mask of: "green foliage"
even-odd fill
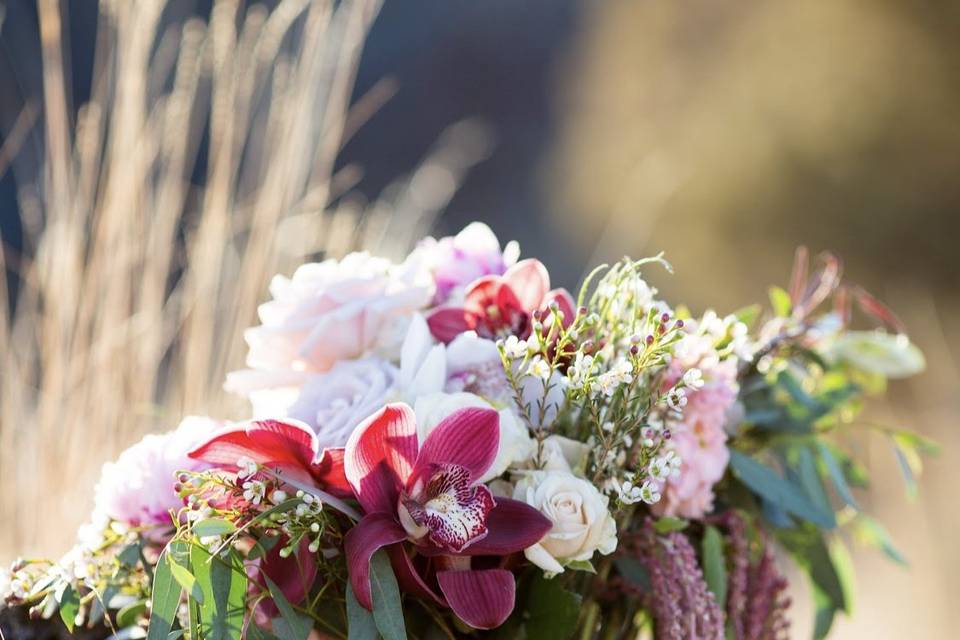
[[[153,586],[151,598],[152,604],[147,640],[166,640],[176,618],[176,612],[179,605],[182,589],[180,585],[174,578],[170,569],[171,565],[168,559],[172,546],[185,544],[174,540],[162,553],[155,568]]]
[[[562,580],[544,578],[541,572],[537,571],[528,585],[524,609],[526,616],[524,627],[526,632],[525,637],[529,640],[564,640],[571,637],[575,630],[582,602],[581,596],[565,589]]]
[[[780,476],[771,468],[737,450],[730,450],[730,465],[734,475],[755,493],[785,511],[829,530],[837,525],[832,511],[823,509],[812,501],[802,488]]]
[[[231,548],[221,556],[212,556],[205,548],[195,545],[191,548],[191,565],[194,575],[203,595],[200,607],[201,632],[206,640],[239,640],[243,629],[248,579],[244,569],[242,560],[235,550]]]
[[[206,519],[195,523],[192,527],[193,534],[198,537],[217,536],[226,535],[234,532],[237,528],[231,523],[221,519]]]
[[[718,529],[713,526],[707,526],[704,531],[701,547],[703,569],[705,581],[709,589],[714,595],[721,609],[726,608],[727,574],[723,548],[723,539]]]
[[[671,517],[667,515],[656,520],[653,526],[656,532],[662,535],[686,529],[690,525],[688,521],[681,518]]]
[[[76,617],[79,612],[80,604],[79,596],[71,584],[67,584],[57,599],[59,606],[59,613],[61,618],[68,630],[72,633],[74,629]]]
[[[346,604],[348,627],[348,640],[378,640],[380,636],[372,613],[365,608],[357,601],[351,585],[348,582],[346,592]]]
[[[384,640],[405,640],[406,632],[398,585],[386,552],[381,549],[374,554],[370,563],[370,578],[374,609],[373,616],[376,626]]]
[[[271,596],[280,613],[280,618],[274,621],[274,628],[280,640],[306,640],[311,630],[312,625],[309,619],[297,613],[279,588],[268,576],[264,576]]]

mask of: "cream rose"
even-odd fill
[[[617,545],[616,524],[608,509],[609,498],[600,492],[593,484],[566,471],[542,471],[524,474],[514,488],[513,498],[524,502],[537,509],[553,522],[553,527],[539,543],[525,550],[525,554],[528,559],[546,572],[553,574],[563,572],[566,564],[576,561],[589,561],[597,550],[604,555],[612,553]]]
[[[510,409],[499,410],[500,438],[498,454],[486,474],[480,478],[480,482],[487,482],[503,474],[509,467],[518,465],[529,459],[535,451],[536,446],[524,424]],[[417,398],[414,408],[417,419],[418,436],[422,443],[428,434],[445,418],[459,409],[470,407],[495,408],[480,397],[470,393],[434,393]]]

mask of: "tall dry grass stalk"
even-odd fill
[[[453,129],[409,180],[395,185],[372,205],[343,195],[357,178],[352,166],[334,173],[334,161],[345,140],[392,89],[382,82],[350,109],[350,101],[362,43],[377,12],[379,0],[281,0],[272,10],[234,0],[217,0],[208,19],[170,19],[168,0],[101,0],[91,99],[71,120],[60,0],[38,0],[42,49],[44,162],[40,184],[20,185],[20,206],[25,235],[22,257],[0,247],[0,264],[19,278],[18,298],[9,309],[7,291],[0,291],[0,475],[0,556],[34,552],[53,553],[65,547],[91,505],[90,494],[100,464],[147,431],[171,428],[185,412],[241,418],[243,409],[220,390],[224,374],[243,363],[242,329],[252,322],[271,273],[288,271],[308,257],[339,255],[352,248],[394,242],[384,250],[394,253],[424,229],[450,198],[462,172],[484,153],[481,135],[470,125]]]

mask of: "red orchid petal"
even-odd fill
[[[512,290],[519,300],[523,308],[529,311],[539,308],[550,287],[548,271],[540,261],[533,259],[527,259],[519,262],[509,268],[503,275],[503,279]]]
[[[545,311],[551,302],[557,302],[559,309],[563,314],[563,326],[568,327],[573,321],[576,315],[575,302],[572,296],[566,289],[560,288],[550,291],[546,296],[543,303],[542,310]]]
[[[440,595],[427,582],[424,576],[429,574],[429,570],[421,571],[414,564],[414,559],[407,554],[402,544],[395,544],[386,548],[391,559],[391,563],[397,578],[400,589],[404,592],[431,601],[440,607],[448,607],[445,599]],[[430,559],[420,558],[421,562],[432,563]]]
[[[463,466],[448,464],[444,465],[433,465],[435,469],[423,491],[428,501],[420,509],[422,520],[413,519],[428,528],[430,542],[448,552],[459,553],[469,546],[487,535],[486,519],[495,504],[491,491],[484,485],[470,485],[469,471]]]
[[[263,577],[267,576],[280,590],[289,602],[297,605],[303,601],[317,577],[318,567],[313,553],[308,550],[309,541],[305,537],[301,542],[297,553],[284,558],[278,553],[290,541],[286,539],[278,541],[264,557],[257,569],[253,579],[266,591],[267,585]],[[261,601],[257,613],[268,618],[275,617],[279,612],[272,599],[267,598]]]
[[[492,629],[502,625],[514,608],[516,586],[513,574],[501,569],[486,570],[442,571],[436,573],[439,585],[451,608],[461,620],[473,628],[482,629]]]
[[[313,483],[314,479],[311,470],[318,447],[316,436],[307,425],[295,421],[257,420],[228,427],[215,433],[207,440],[188,453],[189,457],[234,470],[239,458],[246,457],[261,465],[273,468],[280,468],[287,476],[302,481]]]
[[[489,305],[496,304],[500,291],[504,288],[504,283],[501,277],[497,276],[484,276],[472,282],[467,288],[464,294],[464,308],[470,314],[481,316],[486,316]]]
[[[497,497],[495,506],[486,518],[487,535],[473,543],[461,552],[462,555],[480,555],[503,556],[518,552],[539,542],[552,529],[552,522],[533,507],[516,500]]]
[[[311,468],[314,477],[321,487],[325,487],[331,494],[341,498],[354,498],[354,492],[345,475],[345,449],[341,447],[324,449],[319,460]]]
[[[448,344],[457,336],[466,331],[474,328],[474,324],[470,322],[470,315],[464,308],[447,307],[436,310],[429,314],[426,320],[431,333],[437,340]]]
[[[376,513],[363,517],[345,536],[344,544],[351,585],[358,602],[369,610],[373,609],[370,579],[370,560],[374,553],[381,548],[404,540],[407,534],[403,528],[390,514]]]
[[[410,476],[418,453],[418,447],[415,417],[412,409],[407,404],[397,403],[388,405],[368,418],[353,431],[345,448],[344,468],[346,477],[361,505],[367,513],[382,512],[395,514],[400,489]]]
[[[425,475],[429,477],[434,465],[453,464],[464,467],[469,471],[472,482],[483,476],[495,460],[499,446],[499,415],[494,409],[468,407],[450,414],[432,430],[423,443],[415,466],[416,470],[408,483],[409,489],[419,479]]]

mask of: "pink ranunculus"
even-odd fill
[[[709,370],[704,370],[704,377],[708,380],[702,388],[687,391],[688,402],[682,411],[682,419],[669,425],[671,432],[671,446],[681,460],[679,477],[668,479],[662,493],[662,500],[652,507],[656,514],[698,519],[709,513],[713,508],[714,496],[713,487],[722,478],[729,460],[729,452],[726,445],[727,435],[725,428],[729,413],[737,399],[738,389],[735,379],[735,360],[718,363]]]
[[[188,454],[195,446],[220,428],[223,424],[207,417],[186,417],[175,430],[162,434],[150,434],[126,450],[114,461],[105,464],[95,490],[95,517],[104,517],[131,526],[172,525],[170,511],[179,509],[182,505],[180,497],[174,491],[177,471],[196,471],[210,467],[207,463],[190,458]]]
[[[415,254],[419,254],[434,277],[436,285],[435,304],[445,303],[452,297],[456,297],[459,290],[480,277],[490,275],[502,275],[506,269],[516,262],[519,251],[515,242],[511,242],[502,250],[499,242],[492,230],[484,223],[475,222],[470,224],[455,236],[449,236],[437,240],[430,238],[423,240],[415,250]]]
[[[396,359],[411,315],[429,304],[433,294],[433,279],[417,260],[409,260],[401,266],[363,253],[353,253],[342,259],[301,265],[291,278],[276,275],[269,286],[273,299],[258,308],[261,325],[247,330],[245,337],[249,347],[247,362],[249,369],[230,374],[225,385],[228,390],[247,396],[258,390],[299,386],[308,374],[328,371],[339,361],[370,355],[380,355],[389,359]]]

